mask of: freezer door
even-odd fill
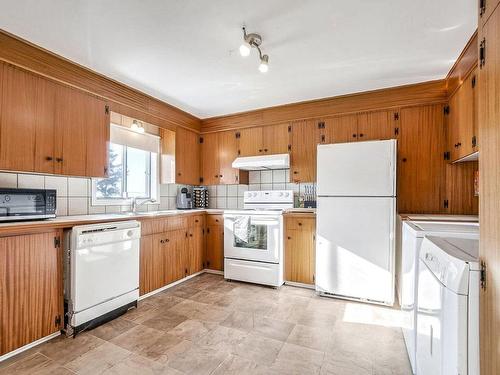
[[[316,289],[320,292],[326,292],[345,297],[367,300],[393,305],[394,300],[394,242],[395,220],[395,198],[382,197],[378,198],[358,197],[318,197],[316,261]]]
[[[317,155],[317,183],[319,196],[396,196],[396,141],[391,139],[386,141],[375,141],[319,145]]]

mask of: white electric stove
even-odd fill
[[[224,216],[224,279],[236,280],[279,287],[283,284],[283,210],[293,207],[294,196],[292,190],[280,190],[278,191],[249,191],[244,193],[244,209],[225,211]]]

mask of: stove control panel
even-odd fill
[[[293,190],[275,190],[271,191],[248,191],[244,193],[244,202],[245,208],[293,208],[294,198]]]

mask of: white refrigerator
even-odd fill
[[[321,294],[344,298],[389,305],[394,304],[394,270],[396,203],[396,140],[388,140],[322,145],[318,145],[317,160],[317,193],[316,274],[316,290]]]

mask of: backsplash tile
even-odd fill
[[[42,175],[18,174],[18,188],[44,189],[45,185],[44,176]]]
[[[54,176],[45,176],[45,189],[55,189],[57,194],[57,196],[68,196],[68,178],[66,177]]]
[[[89,189],[88,184],[90,180],[86,178],[79,178],[69,177],[68,180],[68,193],[67,195],[71,197],[87,197],[89,194]]]
[[[16,188],[18,183],[18,178],[17,174],[13,173],[2,173],[4,172],[0,173],[0,187],[9,188]]]

